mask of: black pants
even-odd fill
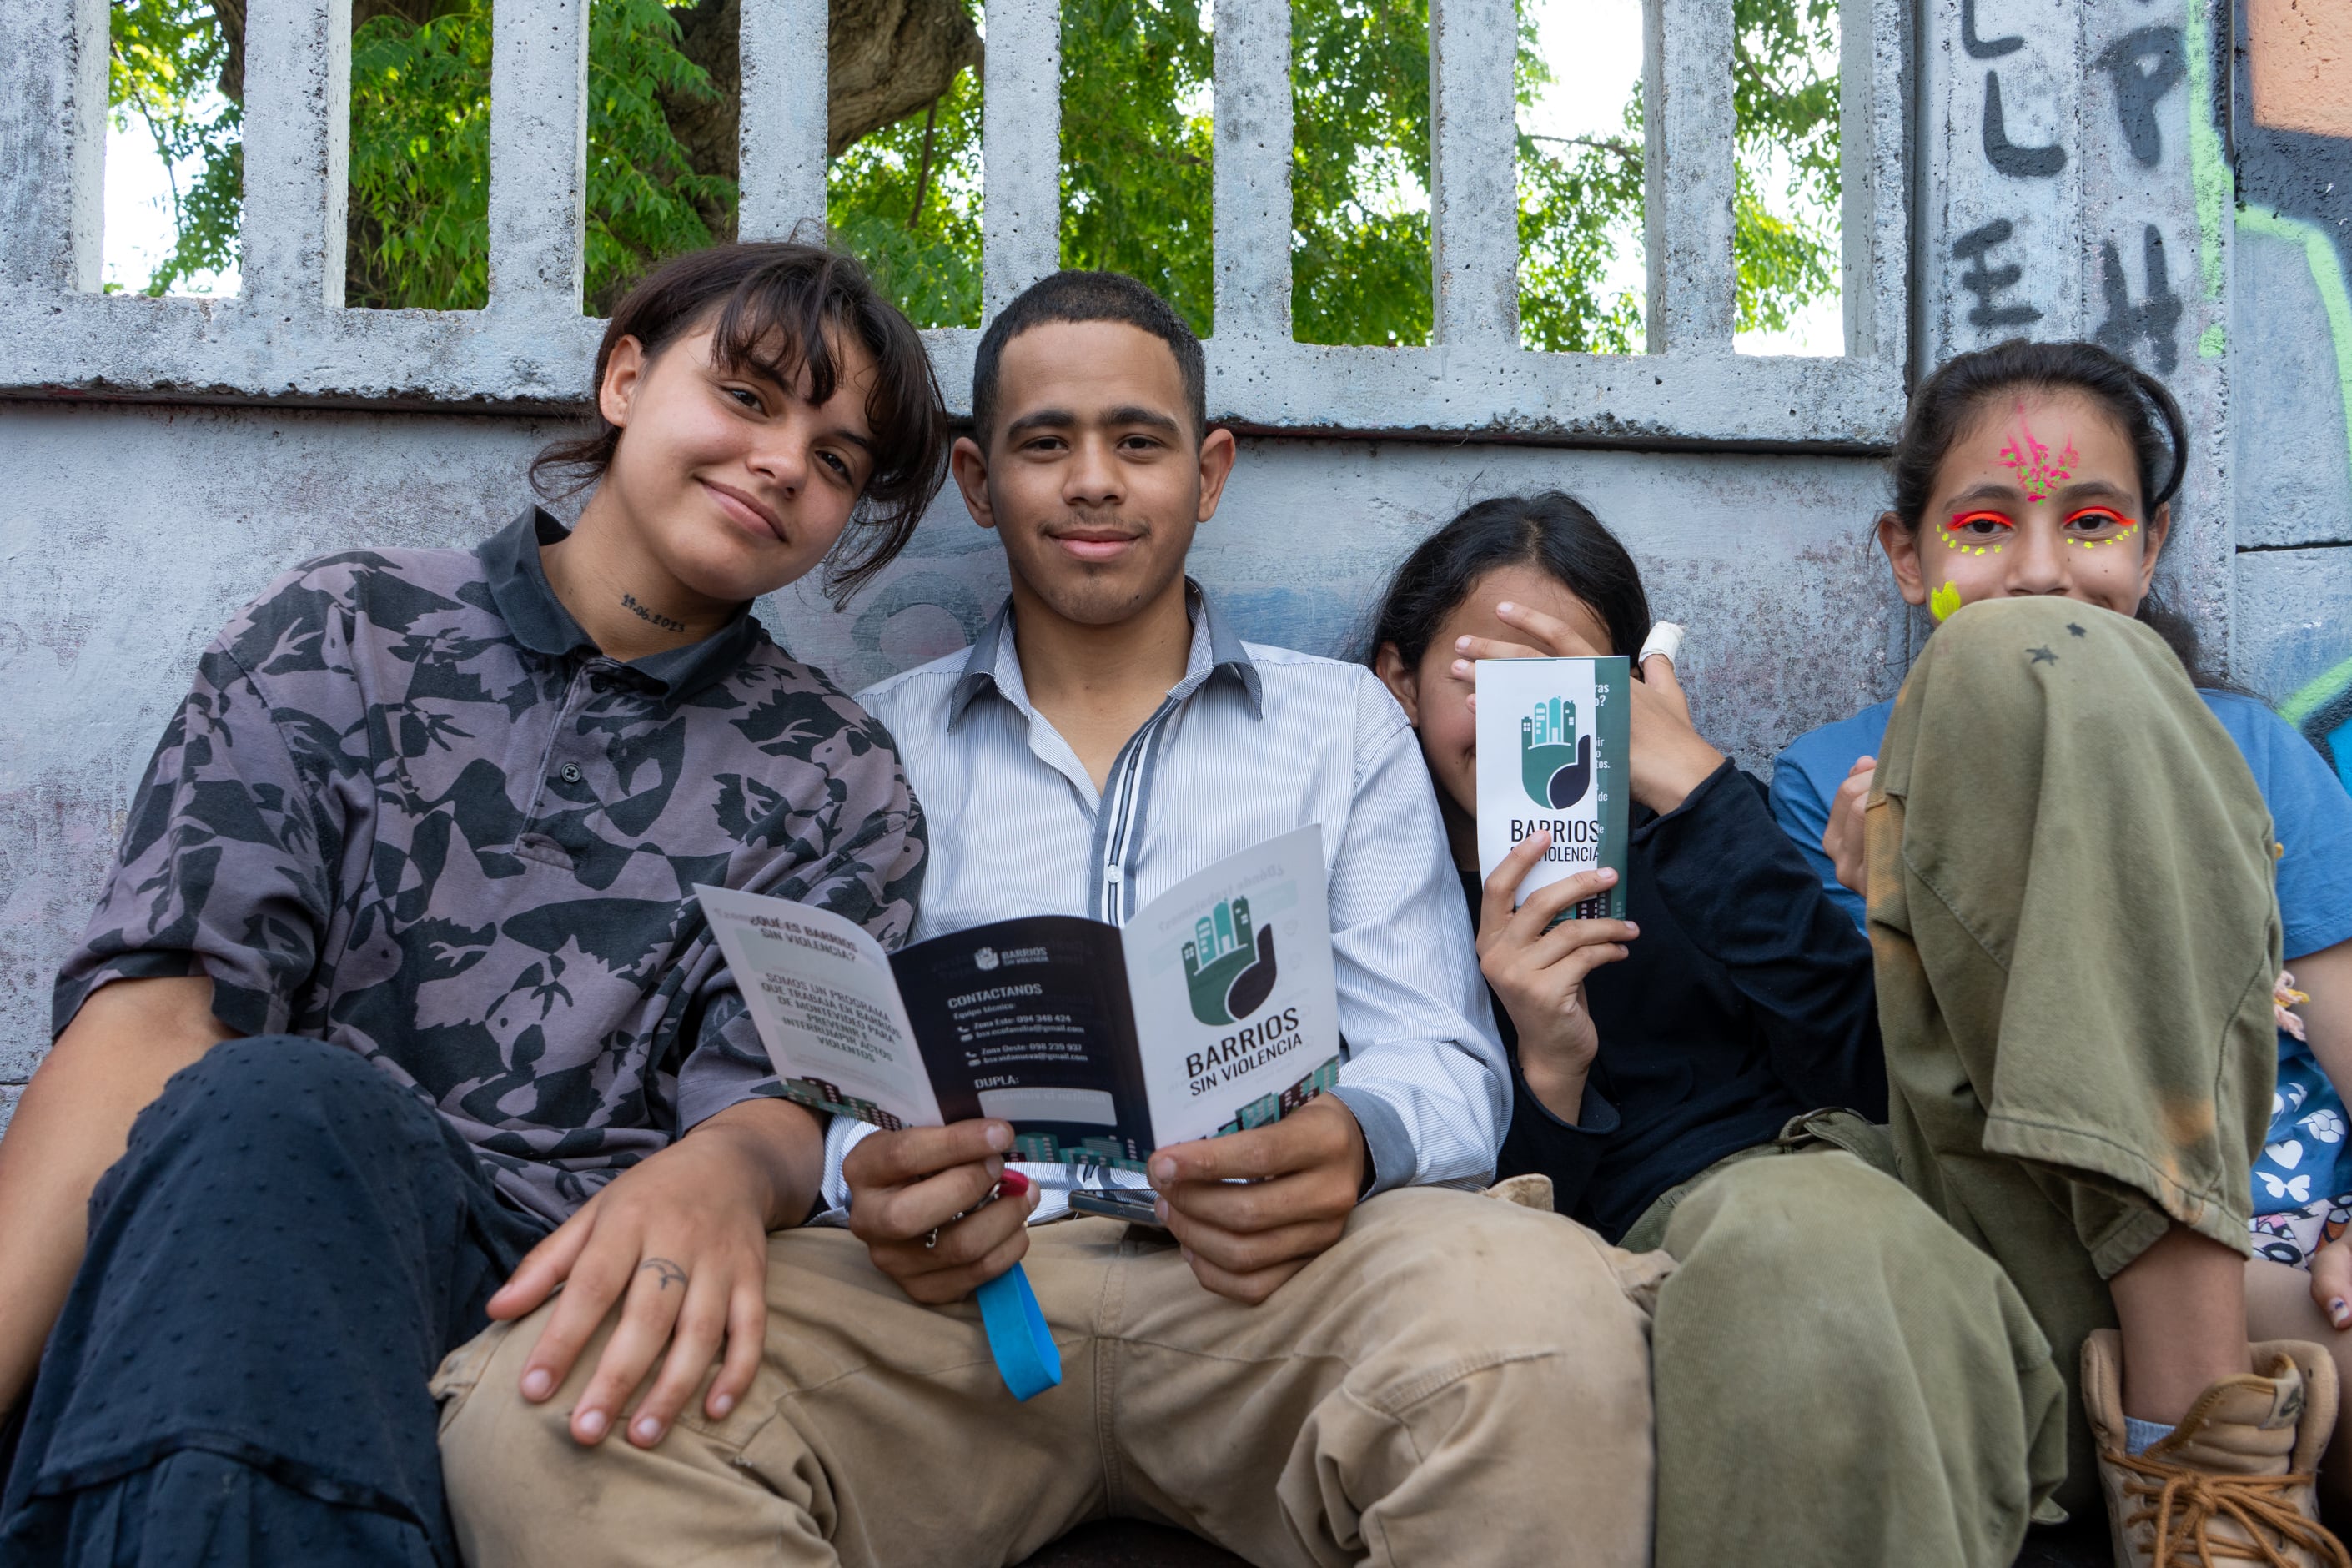
[[[132,1127],[126,1152],[92,1193],[87,1254],[47,1348],[0,1507],[0,1559],[10,1564],[455,1564],[427,1381],[442,1358],[485,1325],[484,1303],[547,1227],[499,1195],[472,1152],[435,1110],[352,1052],[302,1037],[266,1037],[223,1043],[174,1078]]]

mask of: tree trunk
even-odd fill
[[[982,67],[982,42],[960,0],[830,0],[829,155],[836,155],[870,132],[925,110],[948,90],[961,68]],[[707,73],[719,95],[714,100],[693,100],[664,95],[661,106],[695,173],[735,180],[739,174],[740,0],[699,0],[672,13],[681,28],[680,51]],[[229,48],[219,88],[231,100],[242,101],[246,0],[212,0]],[[379,16],[396,16],[417,25],[477,0],[352,0],[353,29]],[[701,216],[719,238],[733,237],[733,215],[712,206]]]
[[[829,156],[835,156],[876,130],[924,110],[948,91],[961,69],[982,66],[982,43],[958,0],[832,0],[829,17]],[[714,101],[662,98],[665,114],[697,172],[736,179],[739,170],[740,0],[702,0],[673,14],[681,25],[681,52],[708,73],[720,95]],[[731,216],[705,213],[714,233],[731,238]]]

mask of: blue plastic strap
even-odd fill
[[[1017,1400],[1026,1400],[1062,1381],[1062,1367],[1059,1353],[1024,1269],[1016,1263],[1009,1271],[981,1285],[976,1292],[991,1351],[1005,1384]]]

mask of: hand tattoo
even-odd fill
[[[649,1258],[639,1265],[639,1272],[651,1271],[656,1273],[659,1289],[665,1291],[673,1284],[684,1284],[688,1278],[686,1270],[674,1261],[662,1258]]]
[[[683,623],[651,610],[635,599],[634,595],[625,593],[622,596],[622,604],[640,618],[666,630],[679,632],[686,630]]]

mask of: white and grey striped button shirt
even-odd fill
[[[1185,675],[1118,755],[1099,793],[1070,745],[1028,701],[1006,604],[971,647],[865,689],[856,700],[890,730],[931,830],[930,859],[911,941],[1012,917],[1059,912],[1121,923],[1158,890],[1219,858],[1307,824],[1320,824],[1328,868],[1339,1024],[1349,1051],[1337,1091],[1364,1130],[1375,1191],[1408,1184],[1474,1186],[1489,1180],[1509,1111],[1509,1081],[1431,782],[1404,712],[1365,668],[1240,640],[1221,625],[1196,585],[1192,593],[1193,635]],[[837,1210],[847,1202],[839,1161],[862,1130],[837,1122],[830,1138],[825,1198]]]

